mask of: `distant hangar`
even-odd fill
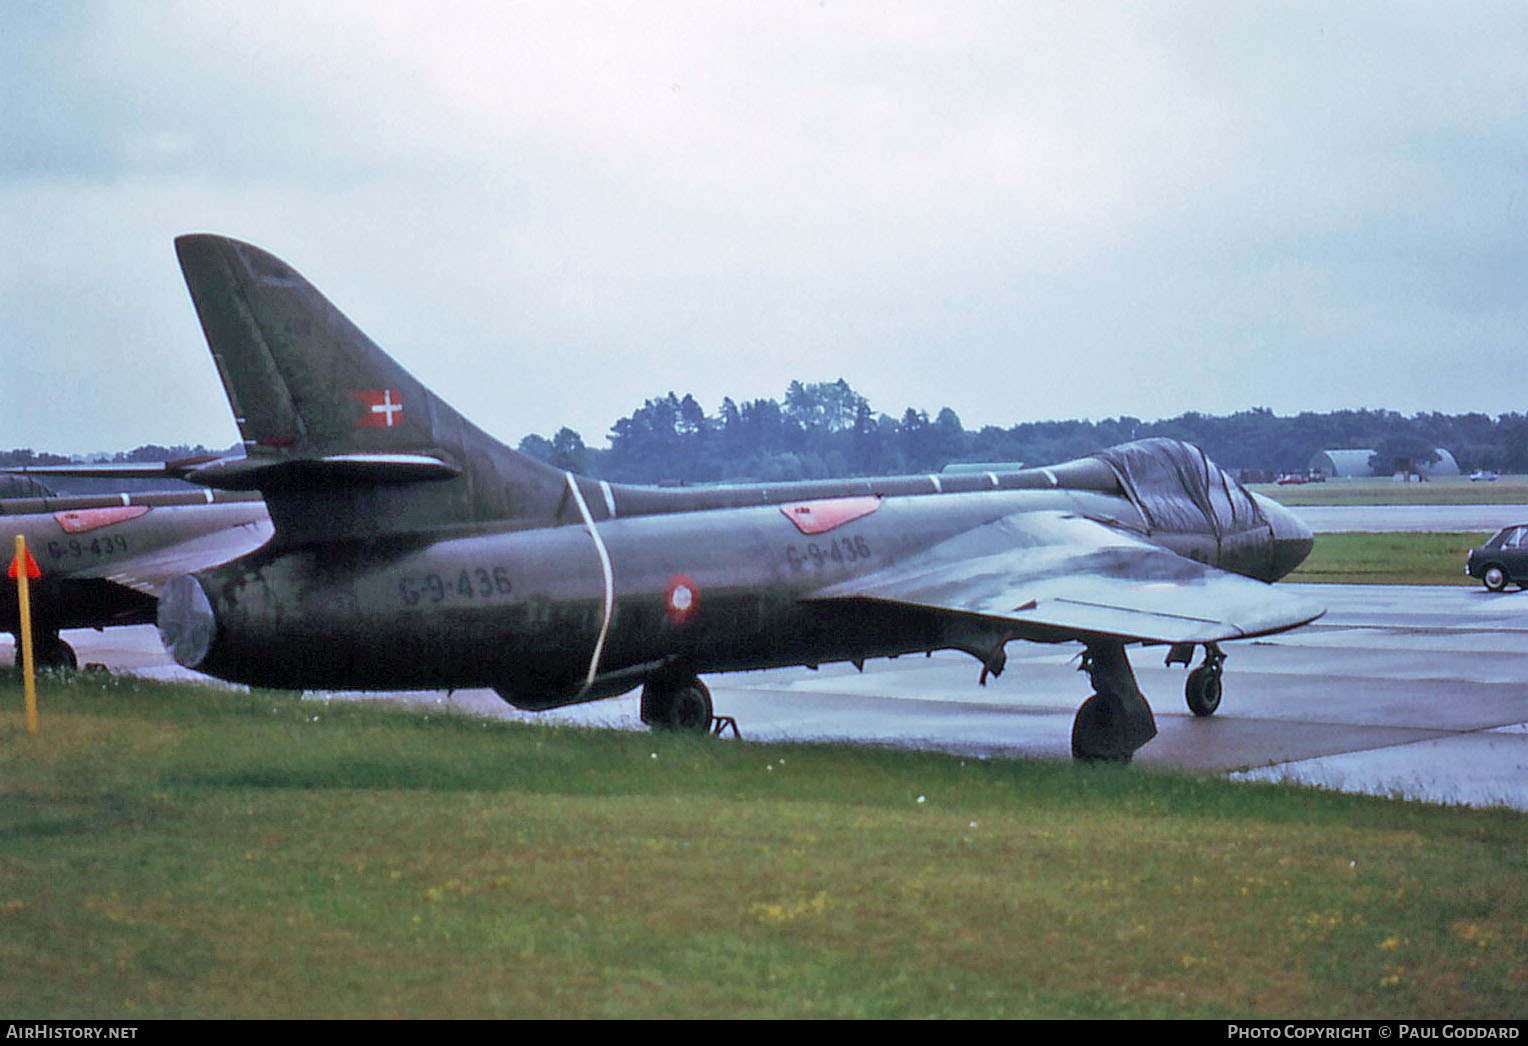
[[[1314,455],[1308,466],[1310,473],[1320,473],[1329,478],[1371,477],[1377,474],[1370,468],[1369,460],[1376,450],[1370,449],[1337,449],[1323,450]],[[1457,476],[1461,472],[1454,457],[1446,448],[1434,448],[1440,460],[1429,465],[1419,464],[1420,471],[1430,476]],[[1384,476],[1390,473],[1380,472]]]

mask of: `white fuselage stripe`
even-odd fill
[[[584,689],[589,690],[597,676],[600,661],[613,615],[613,572],[610,557],[575,478],[570,472],[565,474],[569,488],[598,554],[603,575],[604,597],[602,621],[587,673]]]
[[[616,506],[613,491],[608,481],[600,480],[600,486],[602,491],[610,519],[616,518]]]

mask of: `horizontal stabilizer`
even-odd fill
[[[184,479],[188,472],[219,459],[215,456],[201,456],[192,458],[155,462],[93,462],[39,466],[16,466],[0,468],[0,472],[27,475],[37,475],[73,478],[140,479]]]
[[[219,461],[188,471],[184,478],[191,482],[218,489],[239,490],[289,490],[323,487],[338,484],[387,484],[449,479],[459,476],[462,470],[453,464],[429,455],[353,453],[314,458],[300,457],[271,461],[247,458]]]

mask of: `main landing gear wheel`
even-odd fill
[[[1082,761],[1126,763],[1130,761],[1134,752],[1154,737],[1157,730],[1150,708],[1139,690],[1122,643],[1099,643],[1087,648],[1080,669],[1089,673],[1095,692],[1079,709],[1072,730],[1072,750],[1074,758]]]
[[[73,648],[56,633],[37,635],[34,645],[35,668],[74,671],[78,669],[77,657]],[[19,671],[22,666],[22,649],[19,637],[15,637],[14,665]]]
[[[645,684],[641,699],[640,715],[642,722],[652,728],[697,733],[709,733],[712,724],[713,708],[709,690],[697,676],[681,679],[652,679]]]
[[[1127,763],[1132,759],[1133,751],[1125,742],[1124,719],[1115,703],[1096,693],[1083,702],[1075,718],[1071,739],[1073,758],[1081,761]]]

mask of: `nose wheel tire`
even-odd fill
[[[1190,711],[1197,717],[1205,717],[1213,715],[1219,707],[1222,695],[1221,673],[1218,668],[1212,669],[1205,666],[1201,666],[1190,672],[1185,685],[1185,698]]]

